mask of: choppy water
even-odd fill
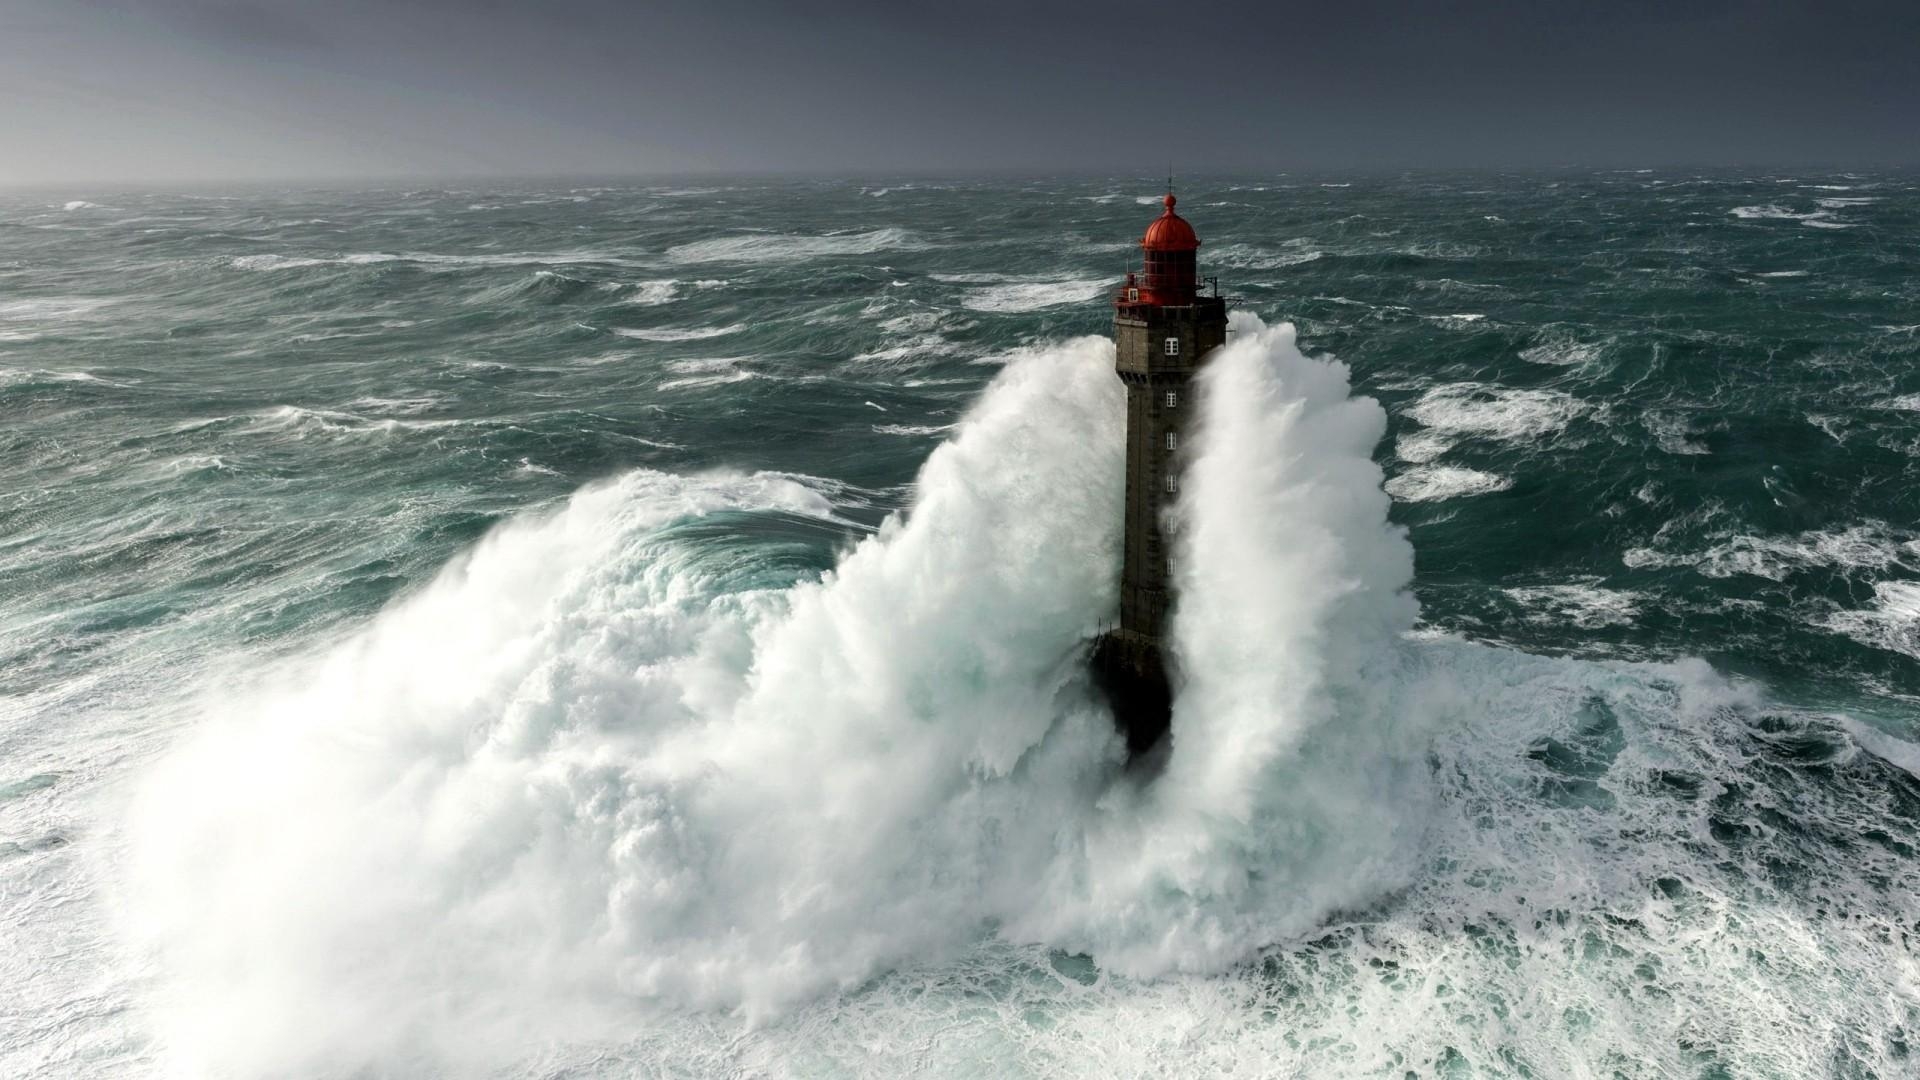
[[[1908,174],[1625,174],[1193,178],[1181,202],[1241,320],[1213,375],[1183,510],[1180,741],[1165,776],[1130,782],[1074,659],[1114,599],[1119,421],[1103,299],[1158,201],[1149,184],[1099,180],[126,194],[0,197],[0,1017],[6,1075],[699,1075],[1900,1076],[1914,1073],[1920,817],[1920,427],[1920,181]]]

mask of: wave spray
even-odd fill
[[[1243,317],[1205,375],[1202,419],[1177,513],[1174,748],[1152,781],[1124,772],[1121,743],[1085,676],[1086,646],[1115,606],[1122,408],[1110,343],[1093,337],[1016,355],[918,477],[916,500],[819,580],[787,585],[760,576],[751,548],[697,539],[695,522],[767,515],[833,516],[832,502],[802,479],[769,474],[680,477],[641,471],[583,490],[556,511],[511,522],[353,637],[211,700],[203,726],[145,779],[130,816],[130,931],[160,972],[155,1005],[169,1052],[182,1073],[239,1075],[490,1068],[572,1040],[630,1040],[734,1012],[763,1027],[907,968],[924,972],[1007,947],[1080,952],[1115,978],[1218,971],[1405,882],[1425,796],[1419,735],[1436,713],[1401,652],[1414,616],[1409,543],[1391,526],[1371,451],[1385,429],[1382,409],[1350,394],[1344,366],[1299,354],[1290,328]]]

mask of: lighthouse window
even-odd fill
[[[1173,474],[1168,474],[1165,478],[1165,489],[1168,494],[1176,493],[1178,489],[1178,476]]]
[[[1176,408],[1178,405],[1178,391],[1166,391],[1165,402],[1167,408]]]
[[[1177,449],[1178,445],[1178,433],[1174,431],[1168,431],[1165,435],[1165,445],[1166,449],[1171,450]]]
[[[1178,356],[1180,353],[1180,343],[1179,338],[1166,338],[1163,346],[1165,355],[1170,356]]]

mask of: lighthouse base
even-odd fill
[[[1169,735],[1171,715],[1171,689],[1158,640],[1133,631],[1121,629],[1102,634],[1094,646],[1091,661],[1093,679],[1110,704],[1117,726],[1125,738],[1130,759],[1138,761]]]

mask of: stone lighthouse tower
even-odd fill
[[[1196,261],[1200,241],[1187,221],[1175,213],[1175,195],[1167,193],[1164,213],[1149,226],[1142,240],[1143,269],[1130,274],[1114,301],[1117,372],[1127,389],[1126,482],[1123,567],[1119,625],[1097,641],[1093,658],[1094,674],[1107,695],[1133,756],[1149,750],[1168,732],[1172,693],[1162,640],[1172,600],[1165,513],[1177,497],[1181,481],[1182,443],[1194,410],[1191,377],[1226,337],[1225,300],[1217,295],[1200,295]]]

